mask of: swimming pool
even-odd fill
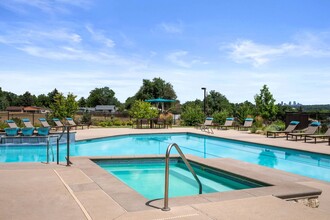
[[[125,155],[148,155],[152,154],[165,155],[167,146],[171,143],[177,143],[185,154],[190,154],[205,158],[231,158],[251,163],[269,167],[321,180],[330,181],[330,156],[320,154],[304,152],[245,142],[230,140],[189,133],[171,134],[126,135],[78,142],[71,145],[70,156],[102,156]],[[46,150],[45,146],[28,146],[5,145],[0,147],[0,162],[34,162],[46,160]],[[66,154],[66,145],[60,145],[60,157],[63,161]],[[176,153],[174,148],[172,154]]]
[[[107,159],[93,161],[98,165],[116,177],[149,200],[163,198],[164,194],[164,182],[165,178],[164,173],[165,167],[165,163],[164,159],[130,159],[126,160]],[[268,185],[244,178],[215,169],[211,168],[192,162],[189,162],[202,184],[202,194],[254,188]],[[198,184],[181,159],[170,159],[169,188],[169,197],[199,195],[199,186]]]

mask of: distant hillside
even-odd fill
[[[302,110],[307,112],[308,111],[313,111],[311,112],[320,111],[330,111],[330,104],[326,104],[328,105],[303,105],[301,106]]]

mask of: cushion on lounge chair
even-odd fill
[[[22,135],[25,136],[32,136],[34,131],[34,128],[29,128],[31,127],[28,128],[24,127],[26,128],[22,128]]]
[[[207,117],[206,120],[213,120],[213,118],[211,117]]]
[[[316,121],[315,121],[311,123],[310,126],[317,127],[321,125],[321,123]]]
[[[3,129],[5,130],[7,136],[17,136],[18,134],[19,128],[7,128]]]
[[[39,127],[37,131],[38,131],[38,135],[41,136],[47,136],[49,133],[50,127]]]
[[[235,120],[233,119],[235,118],[226,118],[226,120],[231,121]]]
[[[301,122],[297,121],[292,121],[291,120],[290,125],[297,125]]]
[[[253,121],[253,118],[246,118],[245,121]]]

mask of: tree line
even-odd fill
[[[55,89],[47,94],[43,94],[36,96],[27,91],[22,95],[17,95],[11,92],[3,91],[0,87],[0,110],[4,110],[9,106],[37,106],[52,109],[57,117],[72,116],[79,107],[94,107],[97,105],[116,105],[120,111],[124,111],[135,112],[129,110],[134,109],[134,104],[138,101],[155,98],[178,99],[172,84],[160,78],[155,78],[151,80],[143,79],[141,87],[133,96],[126,99],[125,103],[121,103],[115,96],[115,92],[110,87],[96,88],[91,90],[87,98],[82,97],[76,101],[76,96],[70,93],[66,96],[55,88]],[[246,117],[260,117],[263,123],[268,123],[277,119],[284,120],[286,111],[299,111],[289,106],[282,106],[275,103],[275,99],[266,84],[260,90],[260,92],[254,96],[254,103],[247,101],[240,103],[231,103],[224,95],[219,92],[212,90],[208,93],[205,100],[206,110],[204,114],[204,100],[197,99],[193,101],[188,101],[182,104],[178,101],[174,103],[165,103],[166,107],[170,112],[180,114],[188,126],[202,121],[205,116],[212,116],[216,122],[222,123],[226,117],[235,117],[238,122],[243,122]],[[142,104],[137,102],[137,106]]]

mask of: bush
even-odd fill
[[[265,131],[283,131],[285,128],[285,123],[283,121],[279,120],[273,122],[265,128]]]
[[[186,106],[185,109],[184,108],[181,115],[181,119],[183,119],[183,125],[189,126],[193,126],[199,123],[202,123],[205,116],[204,115],[200,106],[194,105],[189,105],[191,106]]]
[[[227,116],[228,118],[229,113],[225,110],[224,111],[216,112],[212,115],[213,119],[214,124],[215,123],[218,123],[222,125],[225,123]]]

